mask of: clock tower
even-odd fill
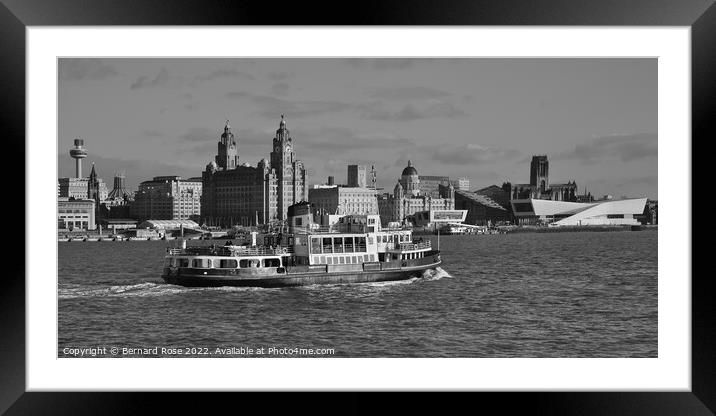
[[[277,183],[277,210],[279,219],[286,219],[289,206],[301,201],[305,200],[305,170],[301,162],[295,158],[292,138],[289,133],[283,113],[276,135],[273,139],[273,147],[270,157],[270,166],[275,172]]]

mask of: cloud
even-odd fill
[[[146,76],[142,76],[137,79],[130,87],[130,89],[138,89],[152,87],[160,86],[166,84],[169,78],[169,74],[166,68],[162,67],[159,72],[154,78],[150,78]]]
[[[585,163],[593,163],[601,160],[617,158],[623,162],[627,162],[645,158],[657,157],[658,153],[658,137],[656,133],[640,133],[636,134],[618,134],[593,138],[587,143],[576,145],[573,150],[562,154],[561,157],[577,159]]]
[[[59,80],[81,80],[88,79],[97,80],[109,78],[118,74],[117,70],[111,65],[105,63],[100,59],[83,59],[72,59],[65,58],[59,59],[58,66]]]
[[[285,113],[292,118],[301,118],[305,117],[339,112],[354,109],[355,105],[353,104],[335,101],[322,101],[302,100],[292,101],[273,97],[254,94],[242,91],[226,93],[226,97],[232,99],[246,99],[256,104],[260,109],[253,114],[266,118],[276,118]]]
[[[287,95],[290,88],[290,87],[287,83],[283,82],[279,82],[279,83],[274,84],[271,89],[273,94],[276,95],[281,96],[285,96]]]
[[[512,149],[505,149],[486,147],[476,144],[465,144],[467,145],[449,146],[436,146],[431,149],[429,154],[432,160],[447,164],[462,165],[492,163],[498,162],[515,158],[521,154],[518,150]]]
[[[146,130],[144,131],[144,135],[147,137],[163,137],[165,136],[164,133],[160,132],[156,130],[150,129],[151,130]]]
[[[439,98],[449,96],[450,94],[441,90],[427,87],[415,86],[401,86],[397,87],[391,87],[381,88],[372,93],[371,96],[378,98],[393,100],[419,100]]]
[[[241,78],[249,80],[254,80],[255,78],[252,74],[232,68],[224,68],[215,70],[206,75],[195,76],[195,80],[200,81],[209,81],[222,78]]]
[[[410,103],[397,110],[386,109],[381,105],[366,106],[362,116],[364,118],[373,120],[392,121],[409,121],[421,119],[438,118],[456,118],[463,117],[467,115],[464,111],[447,102],[439,100],[429,100],[418,104]]]
[[[292,135],[296,137],[297,143],[303,153],[307,154],[318,153],[327,153],[331,154],[340,153],[344,153],[355,150],[362,151],[368,150],[375,151],[375,150],[384,151],[387,149],[393,149],[390,151],[400,151],[406,148],[414,147],[415,143],[409,139],[396,136],[389,133],[377,132],[357,132],[349,128],[337,127],[322,127],[317,129],[298,130]]]
[[[180,135],[179,139],[184,142],[210,142],[215,144],[222,133],[221,129],[211,129],[203,127],[193,127],[189,129],[188,128],[187,132]]]
[[[274,71],[267,74],[267,78],[273,81],[281,81],[289,78],[293,76],[293,74],[289,72],[279,71]]]

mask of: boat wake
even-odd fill
[[[59,299],[71,299],[93,297],[152,297],[206,291],[225,292],[261,290],[261,288],[243,287],[219,287],[191,288],[162,283],[157,283],[147,282],[138,284],[126,285],[100,286],[93,286],[73,285],[61,286],[58,291],[58,295]]]
[[[136,284],[107,286],[103,285],[83,285],[69,284],[60,286],[58,292],[59,299],[70,299],[100,297],[151,297],[200,292],[236,292],[278,290],[282,288],[271,289],[254,287],[231,287],[227,286],[221,287],[192,288],[163,283],[144,282]],[[407,280],[376,282],[355,284],[356,286],[379,287],[386,287],[411,284],[423,281],[433,281],[452,276],[441,268],[425,270],[420,277],[413,277]],[[339,284],[331,285],[315,285],[307,286],[303,288],[326,288],[333,287],[340,288],[346,286]]]
[[[425,270],[419,280],[428,281],[432,281],[439,280],[445,277],[452,277],[450,274],[440,267],[436,267],[435,269],[431,269]]]

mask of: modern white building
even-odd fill
[[[636,199],[610,200],[595,201],[590,203],[583,203],[536,199],[511,200],[513,212],[519,224],[548,224],[552,226],[621,225],[639,225],[638,217],[644,213],[647,198],[640,198]]]

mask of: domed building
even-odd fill
[[[383,225],[392,222],[403,222],[410,216],[422,211],[443,210],[454,210],[455,189],[448,179],[447,186],[440,185],[437,196],[434,192],[424,192],[421,188],[420,177],[416,169],[409,160],[407,165],[403,170],[400,177],[393,190],[393,195],[387,193],[380,196],[378,200],[379,211]]]
[[[420,193],[420,179],[417,170],[412,165],[411,161],[409,160],[407,165],[402,172],[401,177],[399,181],[402,187],[406,194],[414,196],[418,196]]]

